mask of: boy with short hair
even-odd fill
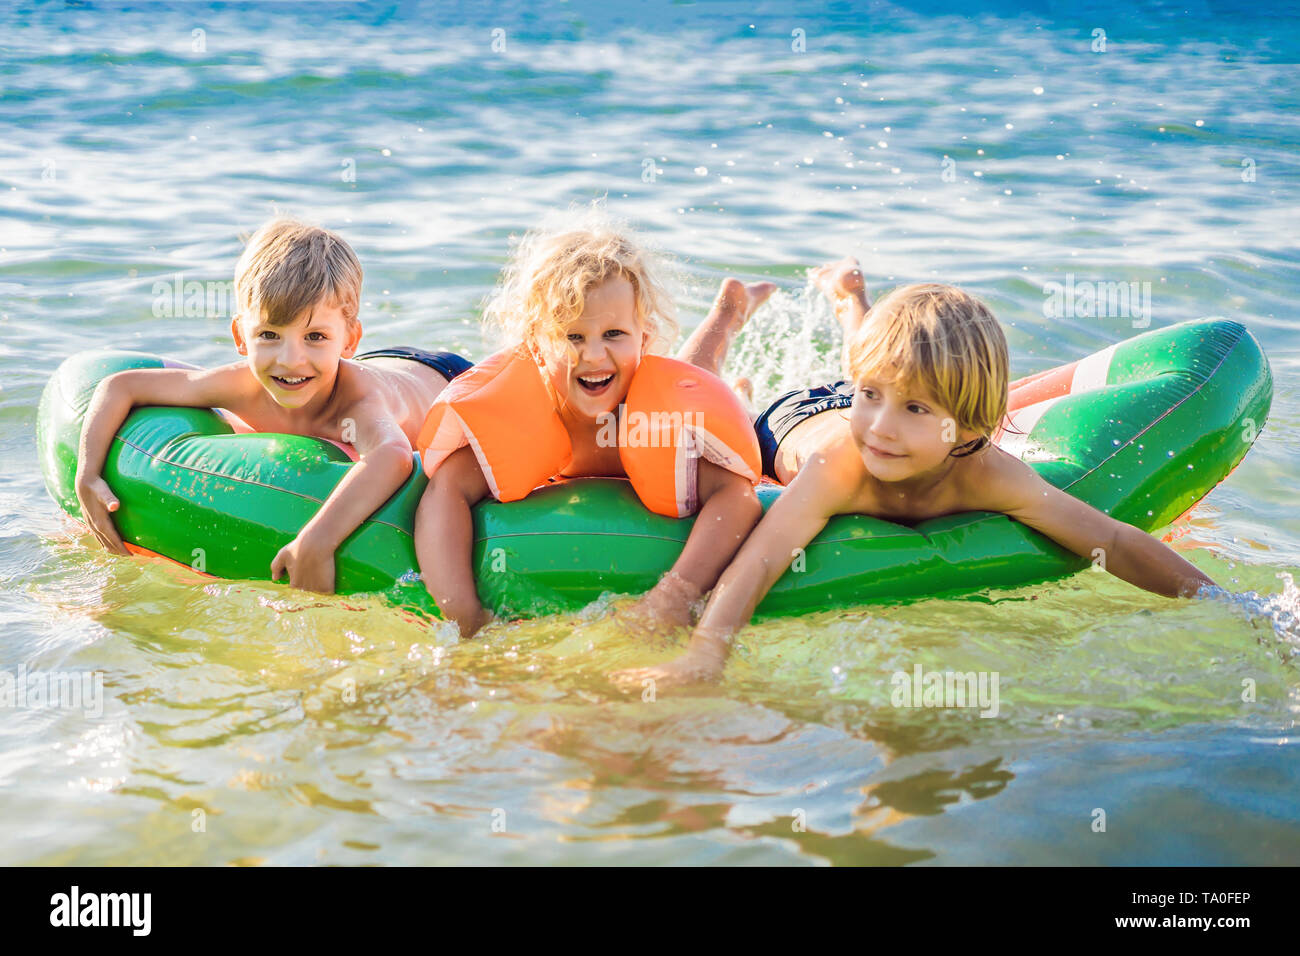
[[[835,515],[862,514],[911,523],[961,511],[1004,512],[1082,557],[1092,557],[1099,547],[1107,557],[1107,571],[1145,590],[1171,597],[1191,597],[1214,581],[1156,538],[1109,516],[1050,484],[1026,463],[991,443],[1007,412],[1009,350],[998,322],[983,304],[956,287],[931,283],[902,287],[871,307],[856,259],[846,259],[815,271],[814,278],[829,296],[846,333],[847,380],[781,395],[755,422],[765,474],[786,486],[718,580],[685,654],[662,666],[621,671],[615,677],[633,687],[650,678],[660,686],[720,677],[734,634],[750,621],[756,607],[801,551]]]
[[[272,581],[287,573],[291,586],[328,593],[334,591],[334,553],[344,540],[407,481],[413,469],[413,447],[429,407],[449,381],[472,365],[456,354],[401,347],[355,355],[363,331],[358,319],[363,271],[354,251],[335,233],[283,217],[265,224],[250,240],[235,270],[237,311],[230,325],[236,348],[247,360],[211,369],[181,367],[127,370],[101,380],[90,403],[81,438],[75,487],[84,518],[99,541],[111,552],[127,554],[110,515],[121,506],[100,473],[113,438],[133,407],[155,405],[221,408],[254,431],[312,436],[353,446],[358,459],[316,514],[270,564]]]

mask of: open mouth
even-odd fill
[[[581,375],[577,377],[578,384],[585,392],[591,395],[598,395],[604,392],[611,384],[615,376],[612,372],[605,375]]]
[[[299,388],[311,381],[313,377],[308,376],[304,377],[284,377],[272,376],[272,378],[280,387],[291,390]]]

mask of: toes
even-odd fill
[[[749,302],[751,312],[768,299],[775,291],[777,287],[774,283],[768,282],[758,282],[745,287]]]

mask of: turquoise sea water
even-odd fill
[[[939,5],[720,3],[650,5],[44,3],[0,6],[0,630],[0,672],[96,671],[103,679],[103,713],[35,706],[0,708],[0,863],[1293,863],[1300,859],[1296,590],[1287,577],[1300,569],[1297,259],[1300,22],[1271,8],[1208,2],[945,12]],[[1174,530],[1177,549],[1241,599],[1172,602],[1096,573],[984,598],[832,612],[752,626],[722,686],[646,704],[619,696],[603,675],[667,653],[633,644],[601,619],[607,600],[575,617],[507,624],[464,646],[369,599],[312,598],[272,585],[197,580],[170,566],[107,556],[58,511],[42,486],[33,437],[39,391],[64,355],[108,343],[213,365],[235,359],[222,300],[245,234],[278,209],[342,231],[365,264],[365,346],[412,344],[486,355],[477,315],[515,236],[553,210],[600,197],[674,260],[683,328],[698,323],[723,276],[773,277],[783,289],[739,341],[728,371],[756,378],[761,397],[834,373],[835,324],[804,283],[806,267],[853,253],[877,291],[916,279],[957,282],[986,300],[1005,324],[1017,376],[1078,358],[1141,330],[1214,314],[1244,321],[1268,351],[1276,381],[1272,415],[1246,461]],[[891,674],[924,669],[998,672],[1000,715],[891,707]],[[1045,284],[1134,281],[1150,292],[1148,316],[1051,313]]]

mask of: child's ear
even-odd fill
[[[342,350],[341,357],[346,358],[352,358],[358,348],[362,335],[362,328],[359,321],[348,326],[345,341],[344,349]]]
[[[243,336],[243,332],[241,324],[242,314],[237,312],[233,317],[231,323],[231,333],[236,345],[237,351],[242,355],[247,355],[247,347]]]
[[[949,455],[953,457],[964,457],[975,453],[990,444],[989,440],[978,432],[968,429],[960,429],[958,437],[958,443],[950,450]]]

